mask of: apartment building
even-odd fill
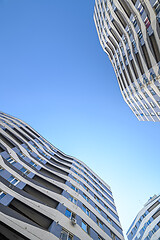
[[[142,209],[137,215],[130,227],[127,233],[127,236],[128,240],[139,240],[137,239],[146,240],[160,240],[160,195],[155,195],[149,199]]]
[[[113,66],[123,98],[139,121],[160,121],[160,0],[126,0],[128,1],[120,0],[95,0],[94,15],[94,20],[100,43],[103,49],[107,54]]]
[[[25,239],[30,240],[50,239],[56,240],[60,239],[65,240],[88,240],[92,239],[97,240],[120,240],[124,239],[122,229],[110,187],[84,163],[74,157],[65,154],[50,143],[26,123],[19,119],[4,113],[0,111],[0,207],[0,239],[9,240]]]

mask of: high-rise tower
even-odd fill
[[[51,144],[26,123],[12,116],[0,112],[0,206],[0,239],[11,240],[24,239],[47,240],[51,239],[56,240],[60,239],[65,240],[88,240],[92,239],[97,240],[120,240],[124,239],[121,226],[110,187],[85,164],[74,157],[68,156]]]
[[[120,0],[95,0],[94,19],[99,39],[103,49],[107,54],[113,66],[123,98],[138,119],[144,121],[160,121],[160,38],[160,0],[126,0],[128,1]]]
[[[148,201],[137,215],[130,227],[127,233],[128,240],[139,240],[137,239],[146,240],[160,240],[160,195],[155,195],[148,200]]]

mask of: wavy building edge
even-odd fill
[[[139,121],[160,121],[160,4],[159,0],[152,0],[148,1],[140,0],[126,0],[128,1],[120,0],[95,0],[94,13],[94,20],[100,43],[103,49],[107,54],[113,66],[123,98]]]
[[[128,240],[139,240],[137,239],[146,240],[160,240],[160,195],[154,195],[154,196],[150,198],[144,206],[137,215],[131,225],[128,231],[127,232],[127,236]]]
[[[120,240],[124,239],[122,229],[117,212],[110,187],[84,163],[76,158],[65,154],[49,142],[25,122],[17,118],[4,113],[0,111],[0,205],[0,238],[3,239],[60,239],[73,240],[86,239],[103,240],[107,239]]]

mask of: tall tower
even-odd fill
[[[127,233],[127,236],[128,240],[139,240],[137,239],[146,240],[160,240],[160,195],[155,195],[149,199],[142,209],[137,215],[130,227]]]
[[[113,66],[119,85],[123,98],[138,119],[144,121],[160,121],[160,38],[160,0],[126,0],[128,1],[120,0],[95,0],[94,19],[98,35],[102,48],[107,54]]]
[[[124,239],[121,226],[110,187],[91,170],[86,164],[75,158],[67,155],[58,149],[50,143],[26,123],[12,116],[0,112],[0,206],[0,239],[18,240],[16,239],[37,240],[56,240],[60,239],[65,240],[88,240],[92,239],[97,240],[120,240]]]

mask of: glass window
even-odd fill
[[[141,217],[138,222],[141,223],[142,219],[141,221]]]
[[[84,184],[83,185],[84,189],[87,191],[89,191],[88,187]]]
[[[76,214],[67,209],[66,208],[65,216],[66,216],[71,219],[74,218],[75,219],[76,218]]]
[[[83,198],[89,202],[89,198],[83,193]]]
[[[69,218],[71,218],[72,213],[70,213],[72,212],[67,209],[66,210],[65,215],[66,216]]]
[[[11,176],[6,180],[8,181],[14,185],[17,185],[19,181],[19,180],[14,177],[15,176]]]
[[[103,229],[103,224],[97,217],[97,223],[100,228]]]
[[[101,209],[96,205],[95,204],[95,208],[101,215]]]
[[[150,91],[152,95],[155,95],[156,94],[154,90],[152,88]]]
[[[109,207],[104,204],[105,209],[109,210]]]
[[[27,175],[31,172],[29,171],[23,167],[19,170],[22,172],[26,175]]]
[[[88,208],[86,208],[83,204],[82,209],[89,217],[90,214],[90,210],[89,212]]]
[[[82,221],[82,228],[86,233],[87,231],[87,224]]]
[[[6,180],[9,182],[13,184],[13,185],[17,185],[18,182],[19,184],[19,180],[12,176],[11,176]]]
[[[71,187],[74,191],[78,192],[78,188],[76,188],[73,184]]]
[[[8,157],[6,160],[13,165],[13,164],[17,162],[11,157]]]
[[[63,229],[61,232],[60,239],[63,240],[73,240],[73,238],[72,234],[71,234],[66,230]]]
[[[23,167],[19,170],[24,173],[27,171],[24,167]]]
[[[74,198],[71,196],[71,195],[69,195],[69,199],[72,203]]]
[[[24,158],[26,156],[22,153],[21,152],[17,153],[21,158]]]
[[[13,175],[12,177],[11,175],[7,180],[10,182],[14,179]]]
[[[19,181],[16,179],[15,179],[11,182],[13,185],[17,185]]]
[[[25,173],[25,175],[29,175],[31,172],[27,170]]]
[[[156,228],[153,228],[152,233],[154,234],[156,232]]]
[[[77,183],[81,183],[80,182],[77,178],[73,177],[73,180],[77,182]]]
[[[147,99],[149,96],[145,91],[144,94]]]
[[[83,220],[82,222],[82,228],[86,233],[90,234],[90,228]]]
[[[69,195],[69,200],[75,204],[77,204],[77,198],[76,200],[73,196]]]
[[[0,200],[6,195],[1,189],[0,191]]]
[[[151,222],[151,220],[148,220],[147,224],[148,226]]]
[[[107,215],[107,220],[112,226],[112,221]]]
[[[111,231],[111,236],[112,240],[116,240],[116,237],[114,233],[112,232]]]
[[[33,167],[37,167],[37,166],[32,160],[30,163]]]
[[[94,197],[99,203],[100,201],[100,200],[95,194]]]

